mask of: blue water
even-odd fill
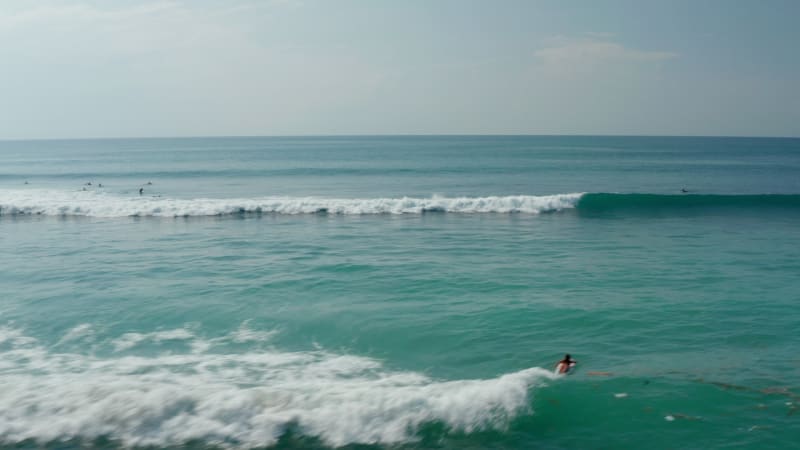
[[[189,447],[520,448],[791,448],[800,432],[798,424],[800,292],[800,139],[601,137],[438,136],[424,137],[209,138],[0,142],[0,443],[6,447]],[[567,352],[580,362],[574,375],[553,376],[553,365]]]

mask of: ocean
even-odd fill
[[[800,426],[800,139],[682,137],[504,136],[287,137],[0,141],[0,448],[329,448],[692,449],[725,448],[784,449],[799,445]],[[552,369],[566,352],[579,362],[572,374],[555,376]]]

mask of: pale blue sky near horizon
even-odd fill
[[[785,136],[800,137],[800,31],[800,2],[791,0],[741,1],[706,0],[636,1],[411,0],[400,2],[359,0],[115,0],[3,0],[0,11],[0,139],[271,135],[441,134],[555,134]]]

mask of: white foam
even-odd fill
[[[258,330],[254,330],[249,327],[249,321],[245,321],[239,328],[239,329],[232,333],[231,337],[233,341],[238,343],[255,342],[266,342],[272,339],[277,334],[277,330],[262,331]]]
[[[289,352],[274,350],[233,354],[212,352],[102,358],[90,355],[53,352],[13,329],[0,329],[11,345],[0,349],[0,441],[10,443],[31,439],[41,442],[76,437],[92,438],[105,435],[129,445],[173,445],[196,439],[225,446],[248,447],[274,444],[290,423],[296,425],[303,433],[320,438],[329,445],[339,446],[351,443],[393,443],[409,441],[422,423],[440,421],[451,429],[467,432],[481,429],[506,427],[510,419],[529,411],[529,388],[556,377],[547,369],[530,368],[491,379],[440,381],[415,372],[386,369],[378,360],[323,351]],[[170,332],[144,333],[138,342],[171,336],[184,338],[191,332],[175,330]]]
[[[146,340],[151,340],[156,342],[174,340],[189,340],[195,337],[193,333],[185,329],[176,329],[174,330],[160,331],[149,333],[139,333],[133,332],[124,334],[119,338],[112,341],[112,343],[117,351],[127,350]]]
[[[34,338],[30,337],[24,335],[21,330],[10,326],[2,326],[0,329],[0,345],[5,344],[9,344],[18,347],[35,344],[38,341]]]
[[[137,216],[178,217],[227,215],[241,213],[304,214],[325,213],[343,215],[387,214],[417,214],[433,211],[455,213],[524,213],[535,214],[574,208],[582,194],[563,194],[544,196],[518,195],[514,196],[464,197],[451,198],[436,196],[429,198],[392,198],[346,199],[311,197],[270,197],[227,199],[212,199],[206,198],[188,199],[123,196],[93,191],[62,191],[29,189],[25,190],[0,190],[0,215],[30,214],[63,216],[118,217]]]
[[[76,326],[69,330],[56,345],[59,345],[78,340],[91,338],[94,332],[90,324],[83,323]]]

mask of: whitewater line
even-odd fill
[[[536,214],[574,208],[582,194],[576,193],[539,196],[524,195],[475,197],[444,197],[416,198],[412,197],[390,198],[369,198],[357,199],[310,197],[267,197],[224,199],[201,198],[195,199],[125,197],[108,193],[44,190],[1,190],[0,195],[0,215],[33,215],[107,217],[175,217],[214,216],[238,214],[285,214],[289,215],[308,214],[363,215],[380,214],[419,214],[428,212],[465,213],[521,213]]]

